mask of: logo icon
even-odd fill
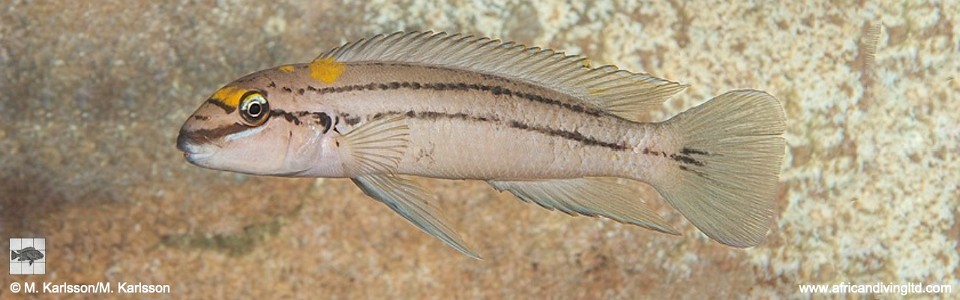
[[[45,238],[10,238],[10,275],[16,275],[39,274],[45,274],[46,261],[45,257],[46,255]]]

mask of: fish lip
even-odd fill
[[[204,160],[204,159],[208,158],[214,154],[213,152],[204,152],[194,153],[184,152],[184,157],[187,161],[191,163],[196,164],[200,161]]]
[[[177,149],[187,154],[195,154],[197,150],[193,142],[195,138],[188,132],[182,129],[181,130],[178,135],[176,145]]]
[[[216,153],[216,147],[208,144],[199,144],[195,143],[195,137],[194,137],[188,133],[181,131],[177,139],[177,149],[183,152],[184,158],[188,161],[195,164],[204,159],[208,158]]]

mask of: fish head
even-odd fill
[[[302,107],[306,101],[297,100],[298,94],[290,91],[289,87],[279,84],[291,66],[286,66],[250,74],[222,87],[202,103],[181,127],[177,140],[177,148],[182,151],[187,161],[198,166],[213,169],[260,175],[297,176],[311,166],[311,160],[319,156],[323,144],[330,140],[325,138],[331,126],[330,114],[315,106],[310,109]]]

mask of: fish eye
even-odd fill
[[[270,111],[268,102],[262,94],[254,91],[243,96],[240,106],[240,113],[245,122],[250,126],[258,126],[262,124],[267,120]]]

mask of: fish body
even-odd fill
[[[33,247],[26,247],[19,251],[11,250],[11,260],[24,261],[29,261],[29,265],[33,265],[34,261],[42,259],[44,256],[41,252]]]
[[[568,108],[559,103],[574,102],[568,96],[530,84],[500,80],[478,73],[452,69],[439,69],[409,64],[360,63],[344,63],[345,71],[340,75],[335,88],[325,88],[310,81],[308,64],[292,65],[293,71],[269,71],[259,74],[271,81],[251,84],[278,85],[267,94],[286,93],[293,99],[287,109],[282,111],[287,125],[301,126],[313,122],[320,129],[329,118],[332,123],[328,136],[332,139],[337,136],[329,133],[347,133],[376,119],[401,117],[408,128],[406,149],[397,162],[395,173],[449,179],[524,179],[576,178],[594,176],[626,177],[644,174],[632,166],[643,160],[656,161],[640,155],[621,155],[625,150],[632,151],[659,147],[652,142],[661,129],[655,124],[641,124],[597,112],[590,114],[585,107]],[[336,152],[304,165],[305,169],[294,175],[312,177],[353,177],[365,173],[343,167],[344,161],[349,159]],[[539,101],[527,99],[523,95],[535,95],[544,99]],[[611,158],[619,159],[620,163],[612,163]]]
[[[402,175],[455,179],[485,180],[498,190],[509,191],[523,200],[575,215],[601,216],[667,233],[679,234],[633,195],[626,179],[649,183],[708,236],[728,245],[744,247],[760,243],[772,215],[772,199],[784,147],[782,107],[774,97],[760,91],[744,90],[729,92],[664,122],[642,123],[638,117],[686,87],[681,84],[608,66],[593,68],[581,57],[484,38],[428,32],[412,32],[378,36],[334,48],[309,63],[286,65],[250,74],[216,91],[182,126],[177,143],[189,162],[208,168],[261,175],[350,178],[368,195],[385,203],[417,226],[467,255],[476,257],[432,204],[432,196]]]

